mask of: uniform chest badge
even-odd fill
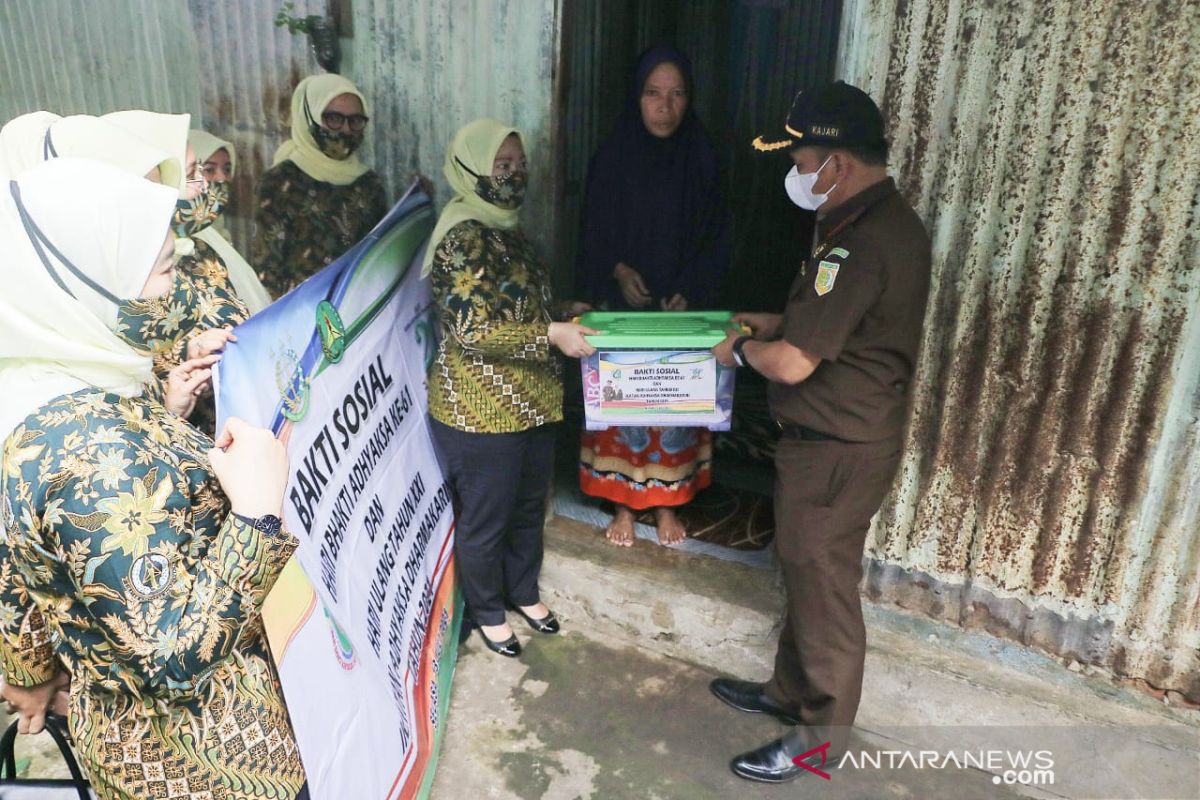
[[[817,273],[814,282],[814,287],[815,291],[818,296],[823,296],[829,293],[834,287],[840,267],[839,263],[822,260],[819,264]]]
[[[128,578],[128,588],[142,598],[153,598],[165,592],[171,585],[174,575],[174,569],[169,559],[160,553],[151,552],[143,555],[136,559],[131,566]]]

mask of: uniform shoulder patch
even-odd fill
[[[819,297],[828,294],[834,287],[840,267],[839,263],[823,260],[819,264],[817,274],[815,278],[814,285],[815,292]]]

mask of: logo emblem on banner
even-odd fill
[[[308,400],[309,382],[301,366],[299,358],[294,350],[287,349],[275,356],[275,379],[282,403],[281,413],[286,419],[297,422],[303,419],[308,409]]]
[[[824,296],[833,289],[840,266],[841,265],[837,263],[824,260],[820,262],[814,284],[815,291],[818,296]]]
[[[317,327],[320,338],[322,350],[327,360],[332,363],[338,363],[345,354],[347,343],[345,326],[336,308],[328,301],[321,301],[316,308]]]

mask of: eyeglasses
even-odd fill
[[[369,117],[361,114],[346,115],[339,112],[327,112],[322,113],[322,123],[328,128],[332,130],[341,130],[344,126],[348,126],[349,130],[356,132],[363,130],[369,121]]]
[[[207,181],[205,166],[199,163],[196,163],[186,177],[186,183],[202,183]]]

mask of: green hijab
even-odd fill
[[[496,154],[506,138],[513,134],[523,138],[517,129],[490,118],[481,118],[467,124],[456,133],[447,154],[443,171],[455,195],[444,208],[427,246],[422,269],[422,277],[429,275],[437,247],[448,232],[459,223],[470,220],[476,220],[491,228],[512,229],[518,224],[519,210],[499,208],[483,199],[476,193],[477,175],[490,176]]]

